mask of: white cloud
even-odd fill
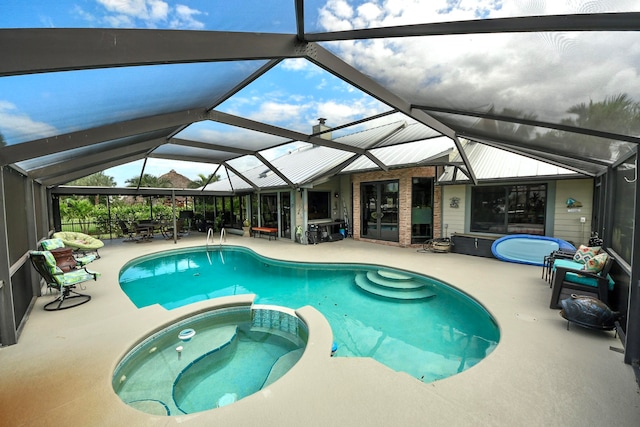
[[[194,9],[182,4],[178,4],[172,8],[167,1],[159,0],[95,0],[105,8],[108,13],[102,17],[102,20],[112,27],[135,27],[140,25],[152,28],[167,26],[170,28],[181,29],[202,29],[206,26],[195,17],[205,14],[201,11]],[[77,13],[81,16],[90,17],[86,12]]]
[[[269,101],[267,101],[260,105],[258,110],[249,114],[248,117],[251,119],[268,123],[276,124],[289,122],[293,118],[302,116],[309,106],[292,103],[284,103]]]
[[[281,62],[280,67],[284,70],[295,71],[308,70],[313,69],[318,67],[312,67],[309,61],[304,58],[289,58],[291,59],[286,59]]]
[[[25,114],[21,113],[15,105],[9,102],[0,100],[0,131],[8,144],[49,137],[60,133],[55,127],[43,122],[35,121]]]
[[[185,28],[197,30],[205,28],[204,23],[203,23],[194,17],[203,13],[202,12],[184,5],[177,5],[175,9],[175,17],[171,20],[170,27],[178,29],[185,29]]]

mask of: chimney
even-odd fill
[[[312,129],[312,133],[315,134],[329,130],[330,128],[325,124],[327,119],[325,118],[319,118],[318,120],[318,124],[313,126]],[[332,132],[326,132],[319,135],[321,138],[331,140],[332,138]]]

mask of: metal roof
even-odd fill
[[[574,171],[514,153],[478,143],[469,141],[464,145],[464,149],[479,181],[531,179],[551,179],[575,177],[583,176]],[[439,177],[438,182],[442,184],[451,183],[469,183],[469,178],[455,166],[446,166],[443,174]],[[462,164],[461,158],[458,152],[452,159],[452,163]]]

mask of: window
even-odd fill
[[[471,199],[471,219],[470,232],[484,232],[504,234],[516,234],[520,233],[540,235],[544,235],[545,227],[545,217],[547,188],[546,184],[535,184],[531,185],[489,186],[473,187]]]
[[[326,219],[331,218],[330,211],[331,193],[327,191],[308,191],[308,220]]]

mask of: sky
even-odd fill
[[[633,32],[587,33],[557,33],[489,34],[330,42],[321,45],[414,104],[486,112],[488,108],[517,110],[541,120],[557,121],[571,117],[566,110],[574,104],[600,100],[623,92],[640,101],[640,45]],[[157,114],[205,103],[227,89],[219,82],[239,80],[264,64],[260,60],[240,63],[190,64],[55,73],[0,78],[0,130],[8,144],[74,131],[138,115]],[[294,0],[37,0],[4,0],[0,2],[0,28],[62,28],[69,27],[146,28],[295,33]],[[326,117],[328,126],[335,126],[388,110],[388,107],[303,59],[286,60],[215,109],[307,133],[320,117]],[[598,1],[576,0],[561,1],[453,0],[309,0],[305,2],[305,30],[318,32],[461,20],[570,13],[640,11],[640,0]],[[192,179],[214,172],[216,165],[149,159],[145,172],[158,176],[172,169]],[[184,131],[179,137],[213,142],[220,138],[240,140],[244,135],[209,121]],[[107,170],[121,186],[126,179],[140,174],[141,161]],[[255,161],[240,160],[231,163],[240,170],[255,165]],[[266,152],[267,159],[281,155],[292,147]]]

